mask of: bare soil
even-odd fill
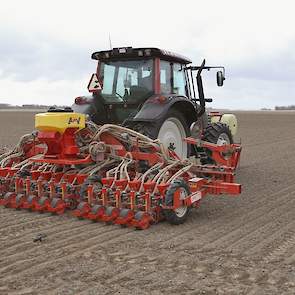
[[[236,198],[227,196],[206,198],[199,209],[191,212],[190,217],[185,224],[176,227],[164,222],[143,231],[78,220],[68,215],[56,216],[0,208],[0,294],[227,294],[295,294],[295,130],[295,112],[237,112],[240,130],[237,139],[242,138],[243,152],[237,180],[243,184],[243,194]],[[13,146],[20,136],[33,128],[33,113],[9,112],[0,112],[0,145]],[[34,243],[33,239],[40,233],[46,234],[47,238],[42,242]]]

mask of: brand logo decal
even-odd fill
[[[68,123],[68,125],[72,124],[76,124],[74,123],[79,124],[80,124],[81,117],[75,118],[70,117]]]

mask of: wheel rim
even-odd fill
[[[230,140],[229,136],[225,133],[221,133],[218,138],[217,143],[217,145],[221,146],[224,145],[228,145],[230,144]]]
[[[188,207],[186,206],[182,206],[180,207],[176,209],[175,208],[175,213],[177,217],[181,218],[187,213]],[[187,193],[185,189],[183,188],[181,188],[180,191],[180,200],[184,200],[187,196]]]
[[[158,138],[163,144],[166,148],[173,148],[174,152],[182,159],[188,158],[187,157],[187,144],[182,140],[186,137],[186,133],[184,128],[182,124],[177,118],[171,117],[164,121],[159,131]]]

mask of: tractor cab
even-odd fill
[[[112,50],[93,53],[92,58],[98,60],[97,77],[102,87],[101,93],[106,103],[121,102],[139,103],[153,95],[168,94],[187,95],[186,90],[186,84],[184,72],[185,65],[191,62],[189,59],[173,53],[155,48],[134,48],[129,47],[125,48],[116,48]],[[96,89],[88,89],[91,91],[96,92]]]
[[[115,48],[111,50],[94,52],[91,58],[98,61],[96,73],[92,75],[87,89],[92,93],[92,97],[78,97],[75,102],[74,109],[79,105],[92,102],[96,110],[92,117],[96,123],[122,123],[125,119],[130,119],[138,112],[140,107],[150,98],[155,99],[161,95],[166,96],[172,95],[177,96],[190,97],[190,89],[187,85],[185,70],[187,64],[192,62],[183,56],[155,48],[136,48],[129,47],[125,48]],[[96,115],[98,110],[100,115]]]

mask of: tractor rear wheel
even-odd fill
[[[146,122],[137,123],[133,126],[130,127],[140,133],[149,137],[153,139],[159,139],[163,143],[164,147],[172,150],[182,159],[189,157],[190,153],[190,147],[183,139],[190,136],[190,130],[185,118],[181,113],[175,110],[171,109],[167,113],[161,121],[157,122]]]

